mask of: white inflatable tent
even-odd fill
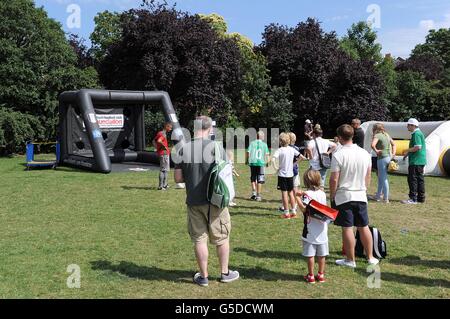
[[[425,174],[433,176],[450,176],[450,121],[444,121],[440,122],[420,122],[420,128],[426,139],[427,165],[425,168]],[[372,129],[375,123],[382,123],[384,126],[388,134],[395,140],[410,140],[411,134],[407,129],[407,123],[391,122],[380,122],[372,121],[363,123],[362,127],[365,132],[364,148],[369,152],[371,152]],[[404,161],[402,156],[396,156],[399,165],[399,169],[398,173],[404,174],[408,174],[408,160]]]

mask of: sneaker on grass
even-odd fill
[[[373,259],[369,259],[368,262],[370,265],[377,265],[379,262],[380,261],[376,258],[371,258]]]
[[[239,279],[240,276],[238,271],[229,270],[228,274],[221,274],[221,279],[219,280],[223,283],[229,283],[234,281],[238,279]]]
[[[321,283],[324,283],[326,281],[325,278],[324,273],[320,273],[320,271],[315,278],[316,280],[317,281]]]
[[[401,202],[402,204],[411,205],[417,205],[417,202],[412,200],[413,199],[407,199],[409,200],[404,200]]]
[[[315,278],[313,274],[307,274],[309,275],[305,275],[304,278],[307,283],[314,284],[316,282]]]
[[[356,268],[356,263],[355,261],[351,261],[346,259],[338,259],[340,260],[336,260],[336,264],[340,266],[343,266],[351,268]]]
[[[207,287],[209,283],[208,278],[203,278],[200,273],[196,273],[193,278],[193,282],[203,287]]]

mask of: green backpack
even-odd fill
[[[223,160],[223,159],[220,155],[220,149],[217,143],[213,142],[215,143],[215,164],[209,177],[208,186],[208,191],[207,198],[209,203],[220,208],[225,208],[229,206],[230,202],[232,202],[235,196],[235,192],[233,180],[233,168],[231,162]]]

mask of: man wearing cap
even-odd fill
[[[404,161],[408,156],[409,160],[408,177],[409,191],[409,199],[401,202],[404,204],[410,204],[425,203],[425,192],[424,169],[427,163],[426,156],[426,151],[425,136],[419,128],[419,124],[418,120],[413,118],[408,121],[407,126],[408,129],[412,134],[409,146],[409,149],[404,151]]]

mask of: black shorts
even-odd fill
[[[264,184],[265,182],[265,171],[263,166],[250,166],[251,172],[251,183],[256,182],[259,184]]]
[[[294,187],[294,177],[286,178],[288,177],[282,177],[278,176],[278,190],[290,192],[291,191],[293,191]]]
[[[367,203],[363,202],[348,202],[343,204],[336,207],[339,213],[334,223],[335,225],[343,227],[354,227],[352,226],[360,227],[364,227],[369,225],[368,211],[367,207]]]

